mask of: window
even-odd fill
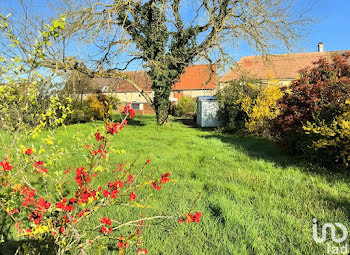
[[[143,110],[143,104],[141,103],[131,103],[131,108],[134,110]]]
[[[102,93],[104,93],[108,92],[109,88],[108,86],[104,86],[102,89]]]

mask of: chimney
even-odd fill
[[[324,50],[324,46],[323,42],[319,42],[318,45],[318,52],[323,52]]]

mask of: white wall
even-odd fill
[[[221,122],[219,119],[219,113],[218,115],[219,107],[219,103],[216,101],[199,101],[197,107],[197,124],[202,127],[218,127],[222,126]]]

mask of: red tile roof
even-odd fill
[[[327,60],[331,60],[332,55],[337,53],[341,53],[345,51],[339,52],[321,52],[305,53],[283,54],[274,55],[266,56],[252,56],[242,57],[233,68],[220,78],[220,82],[227,82],[239,79],[243,76],[244,77],[251,77],[256,79],[265,80],[269,79],[271,76],[276,79],[293,79],[297,78],[299,71],[304,68],[310,66],[321,58],[326,58]]]
[[[93,78],[93,81],[92,81],[94,88],[99,89],[104,92],[103,88],[107,86],[109,93],[114,92],[136,92],[136,89],[128,82],[122,79],[116,78]],[[148,74],[144,71],[125,71],[124,73],[133,79],[144,91],[149,92],[147,91],[152,91],[151,87],[152,83],[151,79]]]
[[[185,73],[181,75],[179,79],[173,86],[172,90],[191,90],[212,89],[216,89],[216,66],[206,65],[196,65],[185,68]],[[120,92],[124,93],[129,92],[136,92],[136,89],[128,82],[124,80],[116,78],[93,78],[93,85],[95,89],[99,89],[103,91],[103,87],[108,87],[108,92]],[[144,71],[125,71],[125,73],[133,79],[143,90],[147,92],[151,92],[152,81],[148,74]]]
[[[174,84],[172,89],[175,90],[192,90],[211,89],[215,89],[216,87],[216,65],[210,66],[212,65],[194,65],[196,66],[191,66],[186,68],[184,73],[180,76],[179,80]]]

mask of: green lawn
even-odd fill
[[[145,229],[145,242],[150,254],[326,254],[326,245],[316,244],[312,238],[312,219],[316,217],[320,223],[339,222],[349,226],[348,221],[350,210],[350,192],[349,178],[344,174],[338,174],[301,162],[281,152],[275,143],[262,139],[224,135],[211,130],[203,130],[189,127],[173,120],[168,124],[159,128],[155,123],[154,116],[136,116],[124,130],[114,137],[113,147],[126,150],[126,155],[114,155],[113,162],[131,162],[135,157],[139,158],[136,167],[140,167],[147,158],[152,159],[148,169],[160,173],[171,172],[171,176],[176,182],[168,183],[150,199],[149,203],[153,207],[143,213],[147,216],[158,214],[173,214],[182,212],[191,205],[197,194],[202,191],[201,198],[194,208],[203,214],[202,222],[196,224],[179,224],[174,221]],[[74,143],[73,135],[77,130],[89,136],[99,123],[89,123],[69,126],[57,132],[56,137],[69,147]],[[121,208],[113,208],[103,212],[104,216],[121,219],[135,218],[141,213],[141,209],[135,209],[128,215],[124,215],[128,210]],[[84,165],[84,158],[79,154],[63,158],[55,167],[63,169],[68,166],[76,167]],[[103,183],[114,174],[104,173],[97,179]],[[114,253],[103,249],[102,254]]]

